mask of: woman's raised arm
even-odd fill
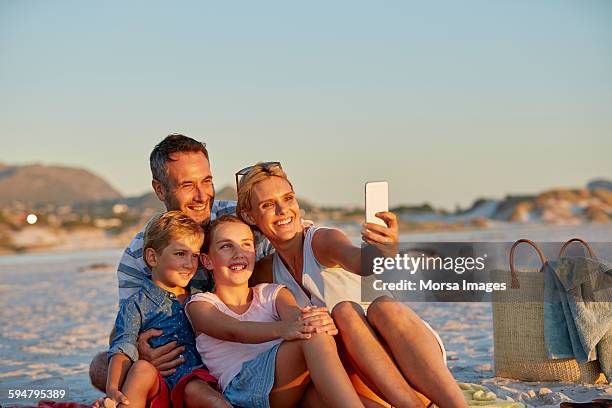
[[[327,267],[339,267],[356,274],[361,274],[361,249],[353,245],[345,233],[337,229],[319,229],[314,234],[312,241],[312,247],[314,255],[318,262]]]
[[[337,229],[320,229],[315,232],[312,241],[312,246],[314,255],[318,262],[327,267],[340,267],[348,271],[359,275],[363,274],[361,268],[361,248],[354,246],[344,232]],[[399,237],[399,233],[397,221],[397,217],[392,212],[382,212],[375,215],[384,221],[386,226],[369,223],[364,224],[362,231],[362,238],[365,242],[377,246],[385,256],[393,256],[397,251],[397,244]]]

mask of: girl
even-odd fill
[[[192,297],[187,306],[187,311],[196,335],[196,346],[211,374],[217,378],[224,394],[232,405],[244,407],[294,407],[302,398],[310,379],[325,402],[334,407],[363,407],[340,361],[333,338],[325,333],[317,333],[315,328],[300,318],[302,313],[291,293],[280,284],[261,284],[251,288],[247,285],[255,264],[255,252],[252,232],[249,226],[233,216],[224,216],[212,222],[207,231],[203,248],[202,263],[214,276],[215,288],[213,293],[198,294]]]

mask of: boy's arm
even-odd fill
[[[119,353],[112,356],[109,363],[106,387],[106,396],[114,401],[116,405],[121,404],[129,404],[127,397],[119,390],[124,381],[132,363],[129,357],[123,354]]]
[[[136,303],[133,299],[129,299],[122,304],[116,318],[113,335],[108,353],[109,359],[109,364],[107,377],[106,390],[107,396],[117,404],[125,404],[127,398],[119,391],[131,366],[132,362],[138,360],[138,352],[136,348],[136,340],[140,329],[142,325],[142,319],[140,311]]]
[[[297,318],[290,320],[274,322],[263,322],[241,321],[225,314],[217,309],[214,305],[205,301],[192,301],[186,307],[187,312],[195,332],[198,333],[205,333],[206,335],[227,341],[252,344],[257,343],[262,343],[281,338],[288,340],[305,339],[310,337],[309,331],[313,331],[302,321],[298,321]]]
[[[123,303],[117,315],[114,328],[114,333],[110,343],[110,347],[108,353],[109,359],[117,354],[122,354],[126,356],[134,362],[138,360],[139,356],[136,344],[139,332],[142,325],[142,318],[139,307],[133,299],[129,299]]]

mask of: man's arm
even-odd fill
[[[150,329],[138,335],[137,346],[140,359],[148,361],[157,368],[162,376],[166,376],[170,375],[176,371],[175,367],[183,363],[185,359],[179,356],[185,351],[185,346],[178,346],[177,341],[173,341],[153,349],[149,343],[149,339],[162,335],[164,331],[157,329]]]
[[[142,323],[142,318],[138,307],[132,298],[122,304],[116,318],[114,328],[114,334],[111,339],[110,346],[108,353],[109,358],[116,354],[122,354],[126,356],[133,362],[139,360],[139,354],[136,345],[138,336]]]
[[[143,258],[144,232],[140,231],[130,243],[128,247],[124,250],[117,269],[117,273],[120,305],[133,294],[137,292],[142,285],[143,280],[151,274]]]

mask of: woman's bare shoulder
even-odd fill
[[[312,239],[312,247],[316,254],[323,254],[336,249],[338,245],[350,245],[350,241],[347,235],[341,230],[334,228],[319,228],[314,233]]]

